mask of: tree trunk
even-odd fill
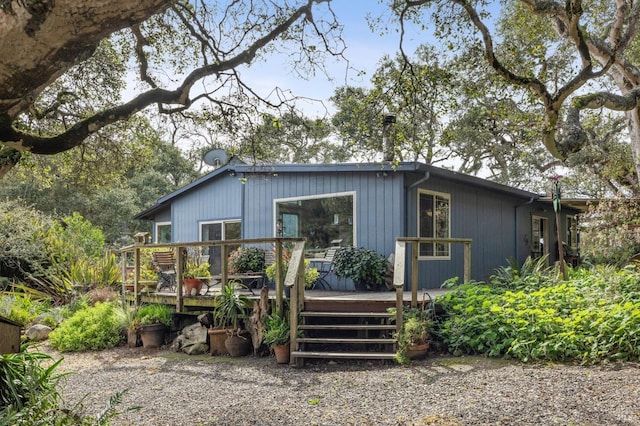
[[[14,1],[8,0],[8,5],[3,4],[7,1],[0,1],[3,6],[0,10],[0,48],[0,117],[5,114],[11,119],[27,109],[42,91],[70,67],[81,62],[94,52],[95,47],[102,39],[119,30],[140,22],[161,11],[173,2],[166,0],[37,0]]]
[[[260,297],[259,301],[254,301],[253,312],[251,316],[248,319],[246,327],[250,334],[252,339],[254,356],[258,353],[263,341],[263,337],[265,329],[265,319],[269,313],[269,303],[268,294],[269,290],[267,286],[264,285],[260,293]]]

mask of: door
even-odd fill
[[[233,240],[241,238],[241,221],[224,221],[220,222],[201,223],[201,241],[214,241]],[[222,251],[220,246],[209,247],[209,262],[211,265],[211,271],[212,275],[217,275],[221,273],[221,268],[222,262],[221,255]],[[238,247],[233,246],[228,246],[228,253],[230,253]]]
[[[549,255],[549,237],[548,218],[539,216],[532,216],[532,227],[531,256],[534,258]]]

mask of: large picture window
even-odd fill
[[[438,193],[429,191],[419,190],[418,195],[418,236],[426,238],[450,238],[450,198],[449,194]],[[450,243],[421,243],[419,249],[419,256],[423,258],[450,258]]]
[[[350,192],[307,197],[291,198],[275,200],[275,216],[276,220],[275,231],[276,236],[289,237],[307,237],[307,251],[316,250],[320,251],[334,245],[353,246],[355,242],[354,224],[355,210],[355,193]]]

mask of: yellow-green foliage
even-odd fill
[[[77,311],[68,319],[62,322],[49,336],[50,345],[62,352],[70,352],[103,349],[117,346],[123,340],[123,329],[115,311],[113,303],[97,303],[97,304]]]
[[[0,315],[22,324],[29,324],[39,315],[45,312],[49,309],[50,305],[48,302],[35,299],[28,294],[13,292],[0,293]]]
[[[509,356],[525,361],[538,360],[596,362],[607,360],[638,360],[640,356],[640,273],[632,268],[617,270],[610,268],[596,268],[591,270],[573,271],[568,282],[549,282],[547,286],[529,290],[517,289],[513,290],[477,283],[464,285],[438,299],[446,313],[446,319],[441,325],[439,333],[453,354],[478,353],[493,356]]]

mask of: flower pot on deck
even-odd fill
[[[193,278],[183,278],[184,290],[184,295],[191,296],[195,296],[199,295],[203,285],[203,281],[199,279]]]

